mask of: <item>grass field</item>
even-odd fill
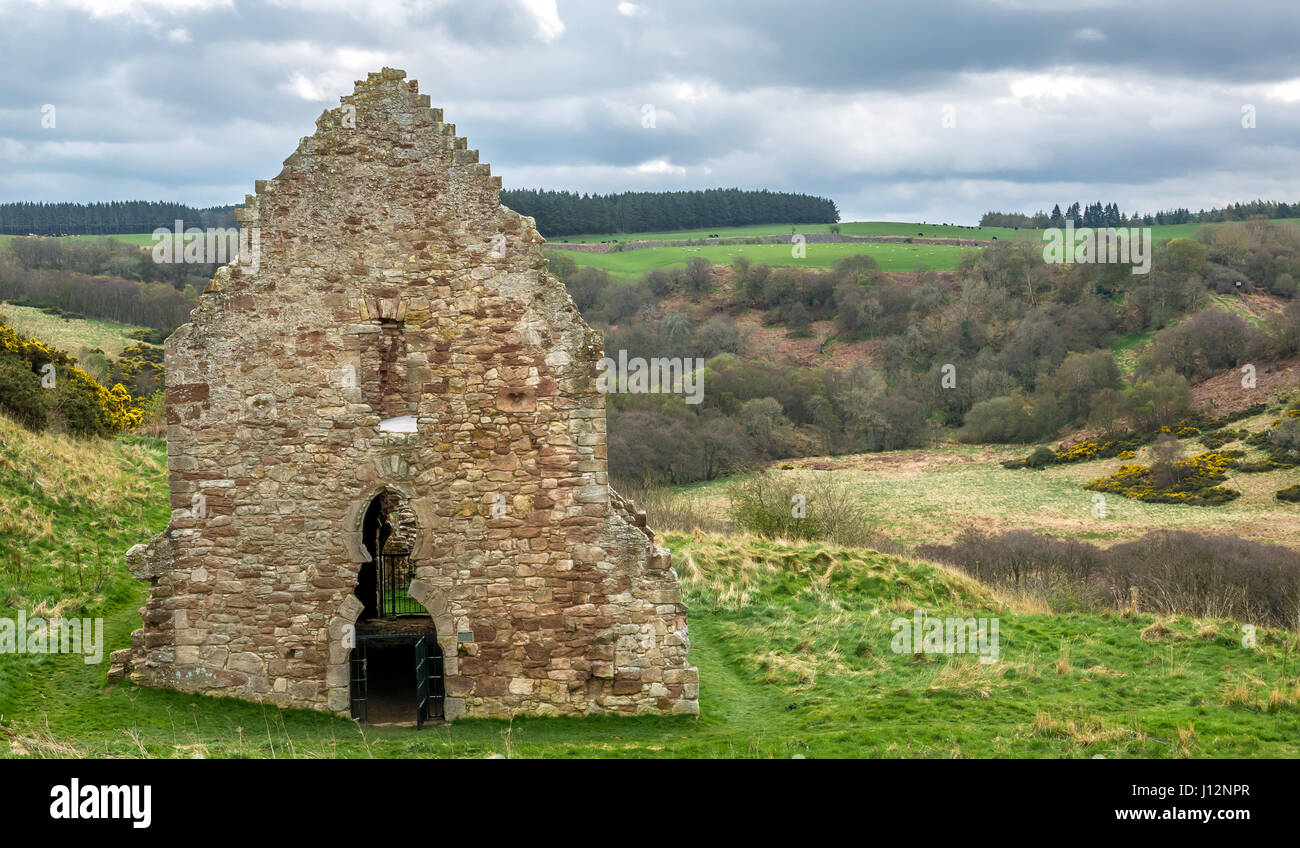
[[[984,240],[1004,240],[1036,238],[1037,234],[1030,231],[996,227],[985,228],[935,224],[922,224],[910,222],[843,222],[838,225],[842,235],[915,237],[922,234],[930,238],[954,238]],[[547,238],[551,243],[587,243],[614,240],[626,241],[639,240],[683,240],[702,239],[714,235],[724,238],[742,238],[766,235],[790,235],[792,226],[799,233],[829,233],[829,224],[767,224],[747,226],[628,234],[590,234]]]
[[[922,244],[862,243],[806,244],[806,259],[793,258],[790,245],[720,245],[689,247],[676,246],[603,254],[569,251],[565,253],[581,266],[602,268],[618,279],[632,280],[653,269],[683,267],[690,259],[700,255],[715,264],[728,264],[741,252],[755,261],[775,266],[829,267],[844,256],[869,255],[876,259],[884,270],[912,272],[921,267],[937,271],[955,270],[964,254],[978,248]],[[878,221],[872,222],[844,222],[839,225],[843,235],[945,238],[1041,242],[1041,231],[993,227],[983,228],[952,225]],[[791,224],[627,234],[594,234],[549,238],[553,244],[609,241],[699,239],[714,234],[724,237],[751,237],[761,235],[789,235]],[[1199,227],[1221,225],[1184,224],[1152,227],[1154,240],[1192,236]],[[150,233],[105,236],[69,236],[76,239],[108,237],[144,246],[155,243]],[[828,233],[828,224],[796,225],[800,233]],[[1299,222],[1287,218],[1273,222],[1296,227]],[[0,248],[13,237],[0,236]]]
[[[672,549],[690,610],[691,660],[700,668],[702,717],[544,718],[462,721],[423,729],[365,726],[327,715],[105,682],[106,664],[86,664],[79,656],[0,655],[0,756],[31,757],[452,757],[774,757],[1070,757],[1299,756],[1300,747],[1300,658],[1295,634],[1260,630],[1256,648],[1244,648],[1238,622],[1108,614],[1051,615],[1025,602],[1012,602],[946,568],[865,550],[729,535],[669,533],[660,538]],[[101,614],[106,620],[106,653],[127,646],[147,587],[127,577],[120,553],[167,523],[166,476],[162,443],[135,438],[92,444],[24,432],[0,418],[0,544],[20,547],[30,580],[3,571],[4,615],[20,609]],[[951,468],[908,467],[908,454],[892,455],[893,471],[876,484],[862,477],[860,490],[876,507],[915,522],[985,517],[1010,505],[993,499],[993,489],[1020,489],[1018,509],[1035,515],[1045,496],[1082,511],[1076,491],[1055,472],[1003,472],[1014,477],[993,481],[983,448],[948,448]],[[929,615],[998,619],[999,660],[983,665],[971,654],[896,653],[891,649],[895,618],[909,618],[917,608]],[[78,591],[60,566],[74,540],[109,550],[111,574],[99,595]],[[1165,506],[1204,520],[1209,511]],[[1258,508],[1242,514],[1261,520]]]
[[[965,253],[983,248],[944,245],[879,243],[806,244],[806,259],[794,259],[790,244],[671,246],[597,254],[571,250],[565,253],[580,266],[602,268],[618,279],[632,280],[651,270],[684,266],[692,257],[701,256],[716,264],[729,264],[738,254],[748,256],[754,261],[776,266],[831,267],[840,257],[869,254],[887,271],[914,271],[921,267],[941,271],[955,269]],[[847,222],[840,225],[842,233],[847,235],[915,237],[923,233],[925,237],[985,240],[1042,242],[1042,231],[1001,228],[977,228],[892,222]],[[714,234],[724,237],[748,237],[760,235],[790,235],[790,225],[757,225],[759,226],[642,234],[605,234],[563,237],[549,240],[552,244],[585,242],[649,240],[698,239]],[[1186,224],[1152,227],[1155,241],[1192,236],[1199,228],[1221,226],[1215,224]],[[796,226],[801,233],[827,232],[829,224]],[[1287,218],[1274,222],[1295,227],[1299,222]]]
[[[778,266],[828,268],[841,258],[858,255],[871,255],[885,271],[915,271],[922,267],[934,270],[954,270],[965,253],[976,248],[926,244],[915,245],[886,243],[805,244],[806,258],[793,258],[791,245],[723,245],[688,247],[667,247],[600,254],[564,250],[564,255],[572,258],[578,265],[604,269],[616,278],[628,280],[634,279],[653,269],[685,266],[693,257],[704,257],[714,264],[728,264],[738,256],[747,256],[755,262]]]
[[[92,240],[106,238],[121,241],[138,246],[152,246],[155,242],[151,233],[133,233],[129,234],[97,235],[82,235],[61,237],[73,240]],[[10,240],[19,236],[0,235],[0,247],[7,247]]]
[[[856,236],[886,236],[969,239],[984,241],[1026,241],[1041,242],[1042,234],[1040,230],[997,227],[982,227],[904,222],[865,221],[839,223],[841,234]],[[768,224],[728,228],[712,228],[651,233],[617,234],[593,234],[555,237],[547,240],[554,243],[574,243],[610,241],[700,239],[715,235],[725,238],[739,238],[763,235],[790,235],[792,225],[800,233],[828,233],[830,224]],[[1181,224],[1151,227],[1154,240],[1189,237],[1202,227],[1216,227],[1222,224]],[[1298,219],[1274,219],[1273,224],[1293,226],[1300,225]]]
[[[62,435],[29,432],[0,414],[0,609],[100,610],[114,597],[120,597],[127,589],[121,555],[130,545],[146,540],[167,522],[166,448],[161,440],[127,436],[107,441],[81,441]]]
[[[1009,241],[1042,241],[1039,230],[885,221],[858,221],[839,223],[841,234],[856,236],[882,236],[944,238]],[[800,233],[828,233],[830,224],[765,224],[739,227],[707,228],[647,233],[608,233],[559,236],[547,240],[553,243],[587,243],[607,241],[702,239],[714,235],[726,238],[740,238],[764,235],[790,235],[792,225]],[[1154,240],[1192,236],[1201,227],[1216,227],[1222,224],[1178,224],[1152,227]],[[141,246],[149,246],[155,243],[151,233],[133,233],[129,234],[70,236],[64,238],[82,240],[87,239],[110,238]],[[1300,226],[1299,219],[1275,219],[1271,222],[1279,225]],[[16,236],[0,235],[0,247]]]
[[[1295,756],[1300,753],[1300,683],[1293,635],[1262,630],[1256,648],[1244,648],[1235,621],[1156,620],[1143,615],[1048,615],[1010,605],[976,584],[945,569],[862,551],[734,537],[669,535],[691,610],[692,660],[701,670],[701,718],[572,718],[469,720],[423,729],[363,726],[333,716],[123,685],[106,687],[103,668],[74,657],[0,657],[11,673],[0,694],[0,725],[9,743],[0,756],[319,757],[350,756],[695,757],[1068,757]],[[999,662],[983,665],[973,656],[893,653],[891,622],[918,609],[930,615],[998,619]],[[143,588],[107,618],[108,650],[126,646]]]
[[[876,531],[908,547],[930,543],[947,543],[968,526],[989,532],[1024,528],[1103,544],[1131,540],[1155,529],[1181,529],[1223,534],[1300,547],[1300,506],[1276,501],[1274,492],[1300,482],[1300,468],[1250,474],[1230,470],[1224,486],[1242,491],[1242,497],[1222,506],[1206,507],[1149,503],[1106,494],[1106,518],[1093,517],[1094,493],[1082,488],[1093,479],[1111,474],[1126,462],[1146,462],[1145,450],[1134,460],[1113,459],[1053,466],[1040,470],[1007,470],[999,462],[1026,455],[1033,446],[973,446],[945,443],[934,449],[792,460],[795,470],[776,472],[791,475],[829,475],[846,483],[853,496],[863,503]],[[698,511],[706,515],[725,513],[729,480],[684,487],[684,496],[700,501]],[[1232,428],[1262,429],[1277,416],[1267,414],[1235,423]],[[1188,456],[1207,450],[1193,438],[1181,441]],[[1247,450],[1247,459],[1263,459],[1262,451],[1235,442],[1227,447]]]
[[[137,343],[128,336],[131,332],[145,328],[97,319],[76,319],[66,320],[60,316],[48,314],[34,307],[26,307],[0,302],[0,319],[17,330],[66,352],[75,357],[82,346],[90,349],[99,348],[112,359],[118,357],[124,348]]]

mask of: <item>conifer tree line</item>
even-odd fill
[[[1138,212],[1124,213],[1116,203],[1103,204],[1099,202],[1084,206],[1077,202],[1070,204],[1063,212],[1059,204],[1055,205],[1050,213],[1039,211],[1032,216],[1019,213],[986,212],[981,218],[979,226],[1002,227],[1018,227],[1042,229],[1050,227],[1063,228],[1070,221],[1074,226],[1091,228],[1216,223],[1247,220],[1260,215],[1270,219],[1300,218],[1300,203],[1291,203],[1256,200],[1250,202],[1229,204],[1224,207],[1192,212],[1185,207],[1144,214]]]
[[[230,228],[235,226],[233,205],[203,208],[196,208],[177,203],[145,201],[112,201],[91,203],[47,203],[21,202],[0,204],[0,234],[56,236],[65,235],[102,235],[151,232],[161,226],[172,230],[176,220],[181,220],[186,228]]]
[[[805,194],[718,188],[705,190],[664,192],[629,192],[605,195],[534,189],[503,190],[500,194],[502,204],[521,214],[533,217],[541,234],[548,238],[575,234],[652,232],[779,223],[799,224],[836,223],[839,219],[839,212],[833,200]]]

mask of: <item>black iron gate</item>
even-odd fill
[[[429,694],[428,709],[428,720],[441,721],[445,720],[444,703],[445,699],[444,680],[444,659],[442,649],[435,638],[430,638],[428,657],[428,690]]]
[[[351,717],[363,722],[368,721],[369,679],[368,647],[373,642],[376,649],[383,643],[412,644],[415,661],[416,717],[417,728],[421,728],[426,721],[445,721],[445,682],[443,653],[434,633],[414,636],[407,634],[358,634],[350,658]]]
[[[427,611],[409,595],[407,590],[416,574],[408,551],[383,552],[378,559],[378,576],[379,613],[382,618],[414,615],[428,615]]]
[[[350,665],[351,714],[353,718],[363,722],[367,721],[368,669],[366,657],[366,641],[364,637],[356,638],[356,643],[351,650]]]
[[[422,636],[415,642],[415,665],[416,687],[417,721],[417,729],[421,728],[428,717],[429,705],[429,679],[427,637]]]

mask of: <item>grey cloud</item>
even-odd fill
[[[239,202],[255,178],[272,176],[320,111],[351,90],[351,80],[384,63],[405,67],[508,184],[603,191],[733,185],[819,192],[835,197],[848,217],[923,217],[970,221],[989,207],[1032,209],[1074,199],[1118,199],[1126,208],[1210,204],[1260,195],[1300,200],[1300,86],[1291,102],[1261,94],[1263,86],[1300,76],[1300,6],[1286,2],[1040,3],[1024,0],[936,0],[922,4],[644,2],[645,16],[620,16],[613,1],[558,4],[565,32],[547,43],[537,37],[537,23],[517,0],[349,8],[239,2],[233,8],[174,13],[148,8],[156,27],[126,16],[93,19],[67,7],[0,0],[0,200],[93,200],[155,196],[198,204]],[[1052,72],[1106,81],[1119,95],[1079,92],[1063,99],[1011,98],[1009,79]],[[955,103],[961,120],[954,131],[939,127],[937,109]],[[1238,110],[1247,101],[1259,108],[1258,128],[1243,131]],[[59,107],[58,128],[41,129],[39,108],[47,102]],[[638,110],[649,101],[660,111],[655,130],[641,128]],[[658,159],[686,172],[642,173],[636,167]],[[295,94],[295,80],[324,92],[324,101]],[[1052,193],[1089,184],[1099,188],[1076,198]],[[164,33],[185,26],[192,40],[173,44]],[[675,94],[675,86],[693,86],[698,99]]]

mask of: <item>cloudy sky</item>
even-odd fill
[[[509,187],[540,187],[602,192],[733,186],[801,191],[832,196],[846,219],[973,223],[988,209],[1033,211],[1056,202],[1115,200],[1127,211],[1186,206],[1195,209],[1253,197],[1300,201],[1300,4],[1292,0],[1142,0],[912,0],[908,2],[764,2],[760,0],[467,0],[0,0],[0,201],[162,199],[201,205],[240,203],[256,178],[272,177],[317,116],[365,74],[386,65],[406,69]],[[54,127],[42,126],[51,105]]]

